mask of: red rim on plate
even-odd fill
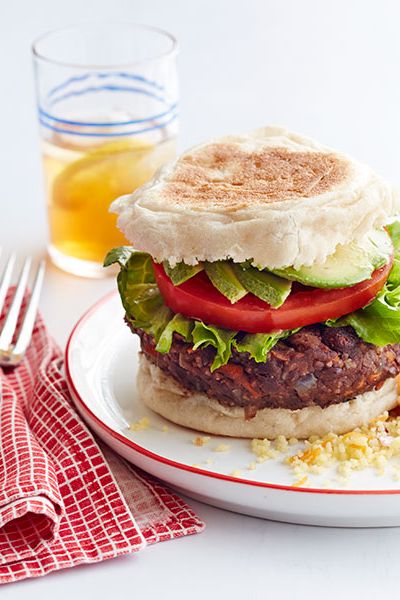
[[[289,486],[249,480],[235,477],[205,470],[172,460],[148,450],[139,445],[123,435],[114,430],[99,419],[87,405],[80,395],[74,383],[70,369],[70,348],[74,338],[78,333],[81,327],[88,319],[95,312],[112,297],[117,294],[117,290],[109,293],[98,301],[89,309],[83,314],[74,327],[69,337],[66,348],[65,355],[65,368],[67,383],[73,397],[74,402],[79,405],[83,412],[87,413],[90,417],[98,426],[102,430],[121,443],[140,454],[163,464],[198,475],[246,485],[293,492],[327,494],[352,495],[367,495],[400,494],[400,490],[361,490],[327,489]]]

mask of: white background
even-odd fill
[[[269,123],[281,124],[307,134],[367,161],[393,182],[400,183],[400,36],[400,4],[394,0],[238,0],[222,1],[137,0],[0,0],[0,244],[23,255],[30,252],[38,256],[44,252],[47,236],[39,158],[30,51],[31,39],[50,29],[74,22],[98,20],[134,20],[164,27],[176,35],[180,42],[181,112],[181,148],[218,134],[243,131]],[[137,555],[3,587],[1,600],[94,598],[101,600],[112,597],[153,598],[302,598],[316,595],[329,598],[373,598],[395,593],[399,586],[400,529],[348,530],[315,528],[280,524],[235,515],[192,502],[192,506],[207,523],[207,530],[200,535],[151,547]],[[115,284],[111,281],[86,281],[71,277],[49,267],[41,306],[50,329],[60,344],[64,344],[72,325],[86,308]]]

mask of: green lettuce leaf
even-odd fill
[[[400,251],[400,221],[396,221],[386,226],[386,230],[387,230],[392,240],[396,254]]]
[[[193,346],[194,350],[200,347],[204,347],[211,346],[215,348],[216,354],[210,369],[212,372],[228,362],[232,353],[232,343],[237,332],[218,328],[211,325],[207,325],[200,321],[196,321],[192,333]]]
[[[156,346],[156,350],[161,353],[168,353],[171,347],[173,336],[175,332],[183,336],[186,342],[192,341],[191,333],[193,329],[194,323],[193,321],[179,314],[175,314],[172,318],[166,325],[160,335]]]
[[[235,341],[234,344],[236,348],[239,352],[247,352],[257,363],[266,362],[268,354],[278,341],[286,338],[300,330],[300,328],[290,330],[286,330],[272,333],[261,334],[246,334],[241,341]]]
[[[400,222],[395,222],[387,226],[387,229],[392,239],[393,244],[394,248],[394,257],[393,266],[390,273],[388,281],[392,286],[396,285],[400,285]]]
[[[326,325],[333,327],[350,326],[354,329],[359,337],[365,341],[373,344],[377,346],[384,346],[388,344],[400,343],[400,285],[393,285],[388,281],[373,302],[361,309],[333,321],[327,321]]]
[[[400,343],[400,311],[388,305],[383,294],[380,298],[378,298],[370,305],[363,309],[357,311],[346,316],[335,322],[334,327],[349,325],[353,327],[359,337],[365,341],[373,344],[377,346],[384,346],[388,344]]]
[[[129,246],[120,246],[122,247],[117,247],[110,250],[107,254],[104,260],[103,266],[107,267],[117,262],[121,267],[125,267],[126,264],[130,258],[133,252],[133,248]]]
[[[157,333],[172,317],[172,313],[165,306],[161,295],[155,281],[151,258],[148,254],[134,251],[133,248],[123,247],[119,249],[113,249],[106,257],[104,264],[110,265],[117,262],[121,268],[117,280],[121,300],[129,320],[146,331],[152,333]]]

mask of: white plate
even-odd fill
[[[208,443],[200,447],[193,444],[193,439],[202,434],[172,424],[145,407],[138,397],[135,384],[138,348],[138,340],[123,322],[123,312],[118,295],[114,292],[101,300],[81,318],[71,334],[66,351],[66,371],[68,384],[77,409],[95,432],[117,452],[133,463],[191,497],[222,508],[264,518],[306,524],[355,527],[400,525],[400,485],[389,473],[379,477],[372,469],[356,473],[345,488],[338,486],[333,472],[314,476],[310,483],[312,487],[293,487],[294,475],[281,459],[271,459],[251,470],[247,467],[255,460],[248,440],[226,438],[211,436]],[[131,431],[128,425],[145,417],[151,422],[147,428],[139,431]],[[230,445],[227,452],[214,451],[221,443]],[[328,479],[332,481],[336,489],[326,488]]]

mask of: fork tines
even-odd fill
[[[40,293],[43,281],[45,269],[45,261],[41,260],[37,268],[31,292],[26,308],[22,317],[21,323],[16,340],[13,342],[20,317],[22,304],[26,291],[32,260],[28,256],[23,264],[12,300],[5,316],[3,325],[0,331],[0,366],[15,366],[21,361],[30,341],[33,329],[39,301]],[[10,256],[4,268],[0,281],[0,314],[2,313],[7,293],[11,283],[16,258],[14,252]]]

